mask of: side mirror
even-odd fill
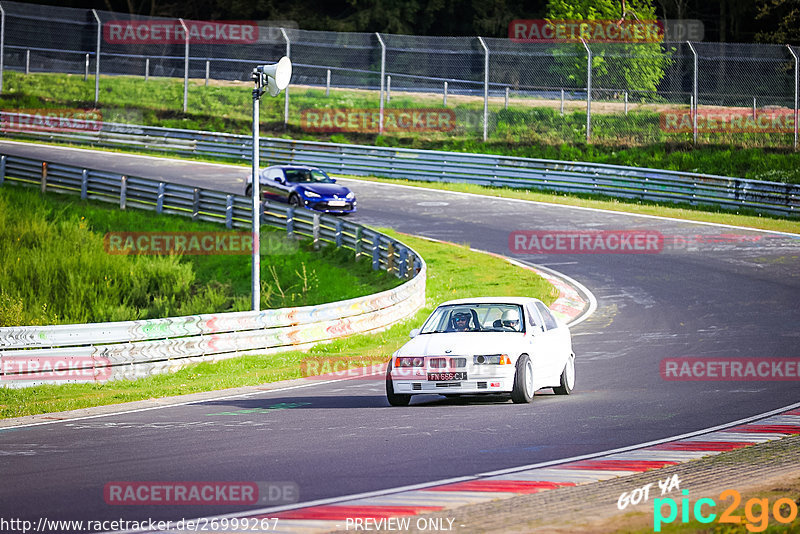
[[[285,182],[284,178],[280,176],[276,176],[274,180],[278,183],[280,184],[284,184]]]
[[[409,334],[410,338],[415,338],[420,333],[420,329],[418,328],[414,328],[416,329],[412,329]]]
[[[331,182],[332,183],[336,183],[336,179],[332,177],[329,177],[329,178]]]

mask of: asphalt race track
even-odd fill
[[[573,328],[577,381],[573,396],[562,397],[543,390],[529,406],[507,402],[450,400],[439,397],[415,397],[410,408],[389,408],[382,380],[350,380],[145,411],[0,431],[0,494],[3,516],[27,519],[182,519],[243,510],[235,506],[109,506],[102,491],[112,481],[285,481],[297,483],[302,502],[457,477],[606,450],[711,427],[788,405],[800,400],[798,381],[665,381],[658,370],[662,359],[688,356],[726,358],[800,358],[800,238],[678,221],[353,181],[348,183],[360,199],[355,221],[460,243],[555,269],[579,281],[594,293],[599,307],[590,318]],[[33,157],[240,193],[248,168],[177,161],[167,163],[151,158],[0,142],[0,153]],[[567,231],[633,229],[662,233],[671,244],[656,254],[515,254],[509,248],[509,233],[516,230]]]

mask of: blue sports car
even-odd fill
[[[286,202],[295,207],[302,207],[326,213],[351,213],[356,211],[356,202],[355,194],[346,187],[336,184],[336,181],[319,168],[307,166],[283,165],[266,167],[260,173],[260,189],[264,199]],[[248,197],[252,195],[252,178],[248,176],[245,193]]]

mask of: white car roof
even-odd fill
[[[528,297],[473,297],[447,301],[440,304],[439,306],[452,305],[475,304],[512,304],[523,305],[536,302],[540,299]]]

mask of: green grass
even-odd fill
[[[387,229],[379,229],[413,247],[428,262],[427,305],[416,316],[379,333],[353,336],[315,347],[307,352],[294,351],[272,355],[245,356],[216,363],[204,363],[191,365],[173,374],[152,376],[135,381],[116,381],[100,385],[86,384],[49,385],[16,390],[0,388],[0,417],[5,418],[73,409],[264,383],[302,377],[301,362],[307,358],[345,358],[357,366],[385,360],[407,340],[409,330],[419,325],[435,306],[444,300],[473,296],[500,296],[504,295],[535,296],[550,304],[557,295],[550,284],[530,271],[518,268],[499,258],[471,251],[463,246],[437,243],[397,233]]]
[[[171,215],[155,216],[149,212],[133,210],[122,211],[113,205],[81,200],[73,195],[42,194],[31,188],[7,185],[0,188],[0,326],[81,323],[142,319],[250,309],[251,263],[250,254],[162,256],[108,254],[103,239],[106,232],[225,232],[224,226]],[[262,306],[271,308],[317,304],[366,295],[397,286],[401,281],[383,271],[373,272],[369,261],[354,262],[352,252],[329,247],[316,252],[309,243],[286,238],[283,233],[265,226],[262,241],[272,245],[262,257]]]
[[[551,103],[529,98],[513,99],[507,111],[497,100],[490,104],[492,126],[488,142],[483,142],[481,121],[482,99],[453,96],[448,102],[457,119],[455,131],[384,134],[370,133],[315,133],[303,128],[301,110],[311,108],[373,109],[378,107],[377,92],[331,89],[331,97],[324,97],[324,90],[292,87],[289,130],[283,128],[283,98],[264,97],[261,102],[262,134],[302,139],[403,147],[640,166],[800,184],[800,152],[791,150],[792,134],[705,134],[695,149],[689,134],[664,133],[659,126],[659,109],[634,108],[626,115],[616,108],[605,108],[598,102],[593,117],[593,142],[585,142],[585,110],[577,103],[571,103],[563,118]],[[118,76],[100,78],[100,109],[104,121],[247,134],[251,134],[251,86],[244,82],[214,82],[208,87],[197,81],[190,82],[188,112],[182,113],[183,80]],[[82,76],[61,74],[24,74],[8,71],[0,104],[1,109],[94,108],[94,79],[84,82]],[[387,108],[441,108],[441,96],[394,94]]]

